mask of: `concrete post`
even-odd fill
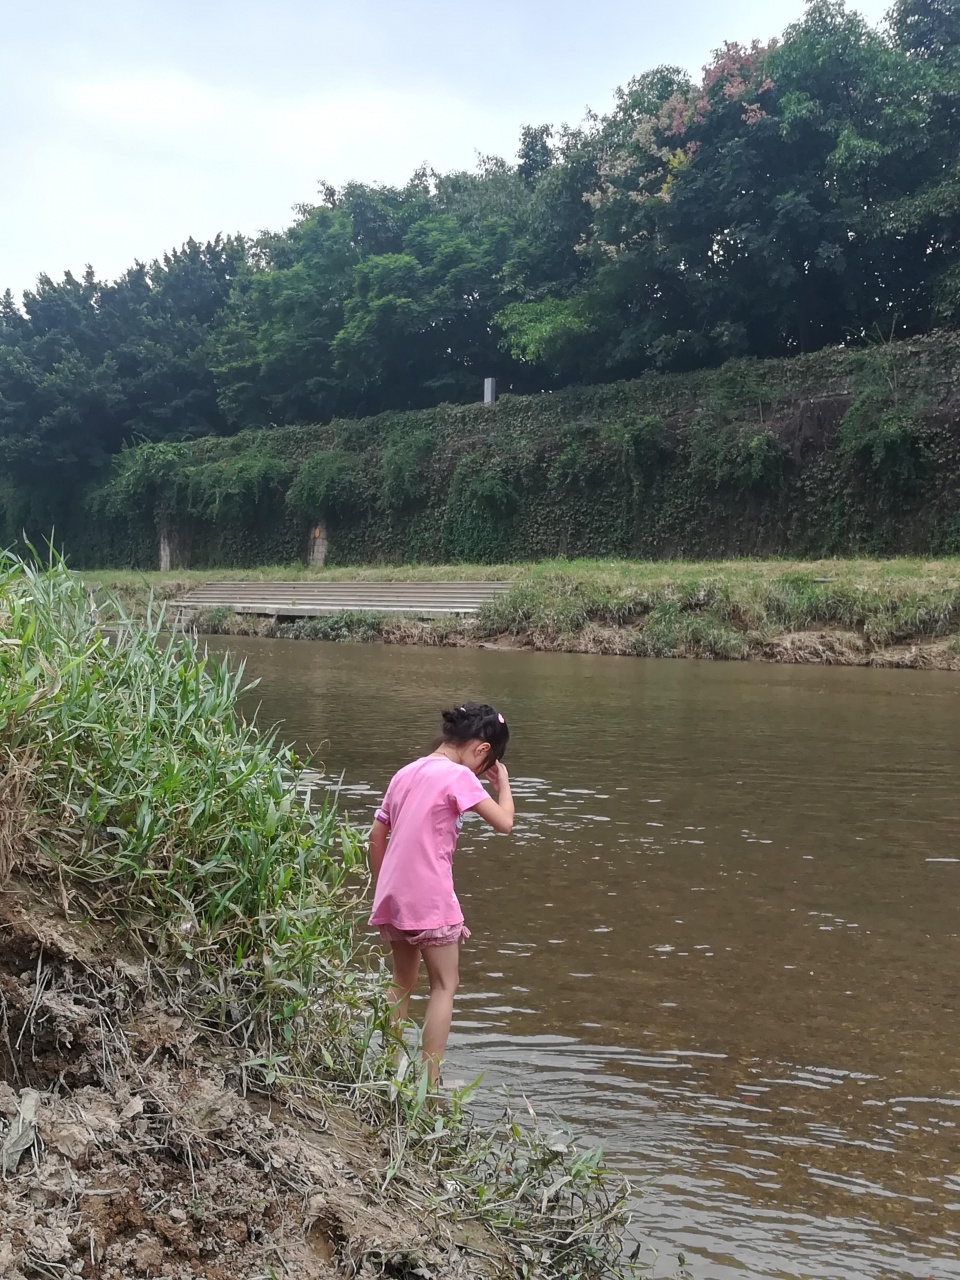
[[[307,557],[307,566],[312,567],[323,568],[328,550],[328,534],[324,520],[318,520],[315,526],[311,528],[308,538]]]
[[[497,396],[496,387],[496,378],[486,378],[484,381],[484,398],[483,403],[486,405],[492,405],[496,403]]]
[[[161,572],[167,572],[188,566],[190,555],[190,534],[182,527],[174,524],[161,527],[159,531],[159,567]]]

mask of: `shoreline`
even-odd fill
[[[151,601],[161,604],[210,581],[416,581],[501,579],[511,581],[510,590],[482,607],[477,614],[428,619],[355,611],[294,619],[235,613],[227,607],[199,609],[190,621],[201,634],[591,654],[960,671],[960,558],[942,559],[678,562],[602,561],[550,561],[524,565],[386,566],[307,571],[302,566],[142,574],[120,571],[80,575],[95,597],[114,595],[132,618],[145,617]]]
[[[553,637],[503,635],[480,638],[471,635],[469,627],[438,630],[427,621],[398,617],[383,621],[346,614],[325,615],[322,628],[309,628],[314,619],[304,620],[304,626],[271,618],[231,613],[226,619],[209,620],[200,615],[192,623],[200,636],[239,637],[444,648],[470,648],[504,652],[566,653],[612,657],[635,657],[719,661],[749,661],[788,665],[808,665],[960,671],[960,648],[954,635],[929,644],[919,641],[871,649],[857,633],[834,630],[788,632],[768,638],[747,636],[747,645],[742,653],[726,654],[693,645],[673,652],[645,653],[636,651],[640,632],[631,628],[589,628],[578,634]]]

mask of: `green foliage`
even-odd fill
[[[917,424],[912,414],[902,409],[891,408],[883,395],[870,390],[860,395],[845,416],[843,423],[843,447],[848,453],[864,457],[878,475],[905,488],[916,481],[922,446],[917,434]]]
[[[561,369],[571,346],[590,332],[590,325],[577,299],[549,298],[535,301],[511,303],[495,317],[495,322],[503,334],[505,347],[515,359],[542,366],[551,371]]]
[[[276,628],[276,635],[280,638],[341,642],[348,641],[373,641],[379,638],[382,632],[385,620],[382,614],[346,610],[338,613],[310,618],[298,619],[288,623],[279,623]]]
[[[160,529],[176,533],[181,563],[201,567],[289,563],[303,556],[305,527],[322,517],[328,523],[330,563],[492,563],[566,555],[635,556],[810,555],[855,551],[941,553],[956,545],[960,447],[947,400],[959,351],[957,337],[941,335],[872,352],[830,351],[792,360],[683,375],[648,375],[636,382],[503,399],[494,408],[454,406],[315,427],[277,429],[180,444],[166,442],[123,451],[110,479],[90,496],[91,530],[108,532],[128,548],[114,562],[153,566]],[[77,544],[77,563],[110,564]]]
[[[583,489],[589,483],[591,454],[589,443],[589,427],[584,424],[574,423],[562,426],[558,439],[557,451],[547,473],[547,483],[550,488],[559,492],[571,489]]]
[[[382,494],[384,505],[390,510],[401,511],[415,505],[425,494],[428,481],[428,473],[436,443],[433,434],[425,428],[394,432],[383,452],[381,465],[382,471]]]
[[[779,410],[775,390],[764,384],[756,361],[854,343],[876,331],[907,339],[960,321],[960,29],[952,0],[896,0],[887,25],[876,29],[838,0],[813,0],[777,43],[723,44],[696,82],[676,67],[654,67],[616,91],[613,109],[574,128],[522,127],[516,162],[485,156],[476,172],[416,173],[400,187],[351,183],[299,208],[292,226],[253,239],[193,242],[108,284],[93,275],[41,281],[18,302],[0,296],[0,533],[7,539],[56,526],[90,548],[119,540],[121,531],[90,532],[80,491],[107,478],[112,457],[137,440],[158,443],[476,401],[485,375],[516,395],[728,364],[699,406],[710,425],[708,446],[698,448],[697,474],[751,497],[775,482],[782,464],[766,424]],[[883,406],[868,398],[853,413],[846,432],[865,483],[902,484],[919,465],[909,404]],[[281,477],[197,477],[193,490],[198,519],[237,520],[281,482]],[[410,489],[415,465],[388,441],[382,511],[407,513],[431,495]],[[574,449],[554,469],[557,495],[580,483]],[[636,508],[650,463],[637,461],[626,502]],[[711,457],[718,425],[730,428],[725,456]],[[330,444],[357,452],[384,444],[371,439]],[[617,547],[630,546],[632,512],[616,534]],[[443,520],[421,522],[419,537],[428,543]]]
[[[189,456],[182,445],[164,442],[157,444],[124,449],[114,461],[108,483],[92,488],[87,495],[87,507],[92,516],[102,518],[130,517],[136,512],[163,515],[176,506],[176,498],[184,489]]]
[[[111,457],[132,440],[179,440],[223,431],[227,426],[217,407],[217,390],[205,351],[208,336],[220,318],[246,249],[243,242],[218,238],[202,246],[192,241],[148,266],[136,265],[113,283],[98,281],[89,269],[80,280],[68,272],[60,283],[42,275],[35,290],[25,293],[19,309],[9,295],[0,301],[0,464],[22,495],[29,495],[28,524],[45,532],[83,518],[75,498],[83,486],[100,477]]]
[[[286,495],[287,506],[291,513],[303,522],[308,523],[320,517],[333,520],[349,517],[358,507],[362,500],[363,471],[359,458],[342,450],[328,449],[312,453],[302,462]]]
[[[694,475],[702,476],[705,482],[716,486],[729,485],[740,491],[775,492],[783,476],[785,452],[781,441],[769,431],[738,425],[725,427],[700,417],[691,430],[691,467]]]
[[[640,483],[668,457],[670,451],[666,438],[664,421],[658,414],[648,414],[602,425],[601,438],[614,451],[618,463]]]
[[[481,451],[462,457],[457,464],[450,483],[444,520],[443,545],[447,557],[453,560],[493,562],[503,558],[503,551],[509,543],[511,520],[519,504],[519,496],[508,465],[504,460],[492,458]]]
[[[273,502],[285,495],[296,468],[291,461],[268,452],[261,453],[250,450],[221,461],[209,461],[191,469],[188,479],[186,509],[190,515],[213,522],[253,523],[259,506]]]
[[[750,646],[746,634],[709,615],[685,612],[679,600],[665,600],[651,611],[636,638],[635,651],[638,656],[655,657],[678,657],[692,655],[704,658],[729,659],[742,659],[748,656]]]
[[[894,343],[886,343],[874,347],[855,358],[860,388],[840,426],[840,443],[842,451],[866,465],[878,479],[898,494],[911,490],[919,480],[927,452],[918,426],[923,405],[902,386],[901,356]]]
[[[828,629],[857,633],[862,651],[908,641],[935,640],[956,633],[960,625],[960,589],[949,573],[926,582],[889,578],[857,579],[855,567],[843,566],[824,577],[809,570],[770,574],[770,566],[717,566],[710,575],[695,567],[604,563],[571,565],[561,570],[552,565],[521,574],[507,591],[484,605],[479,621],[481,634],[490,637],[507,635],[544,648],[572,648],[648,656],[741,659],[764,650],[765,643],[785,633]]]
[[[353,968],[352,920],[356,896],[349,874],[363,858],[355,837],[341,830],[332,806],[307,809],[295,788],[302,768],[296,757],[243,719],[236,706],[244,675],[220,664],[186,638],[166,639],[161,613],[133,625],[120,614],[111,640],[94,628],[84,586],[57,562],[44,572],[0,553],[0,751],[5,759],[33,760],[43,780],[38,812],[46,856],[96,894],[99,912],[110,915],[187,986],[207,1028],[226,1034],[274,1071],[356,1073],[361,1056],[352,995],[371,994],[370,984]]]

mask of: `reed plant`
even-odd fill
[[[8,760],[30,760],[36,816],[45,858],[95,893],[98,913],[107,913],[191,989],[191,1002],[201,1023],[257,1048],[257,1059],[274,1073],[324,1063],[333,1074],[359,1070],[346,993],[355,986],[360,1005],[366,980],[353,966],[352,917],[364,885],[355,873],[363,858],[356,836],[341,825],[330,800],[306,809],[295,791],[299,764],[293,752],[243,718],[236,704],[244,682],[243,666],[231,670],[187,637],[166,632],[162,611],[150,610],[141,624],[121,618],[108,637],[93,626],[84,587],[58,561],[43,570],[5,555],[0,561],[0,744]]]

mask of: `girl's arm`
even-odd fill
[[[499,762],[486,775],[497,794],[497,799],[488,798],[473,807],[474,811],[498,832],[509,835],[513,826],[515,811],[507,770],[503,764]]]
[[[371,829],[368,840],[368,857],[374,888],[376,886],[386,850],[389,830],[385,823],[376,818]]]

